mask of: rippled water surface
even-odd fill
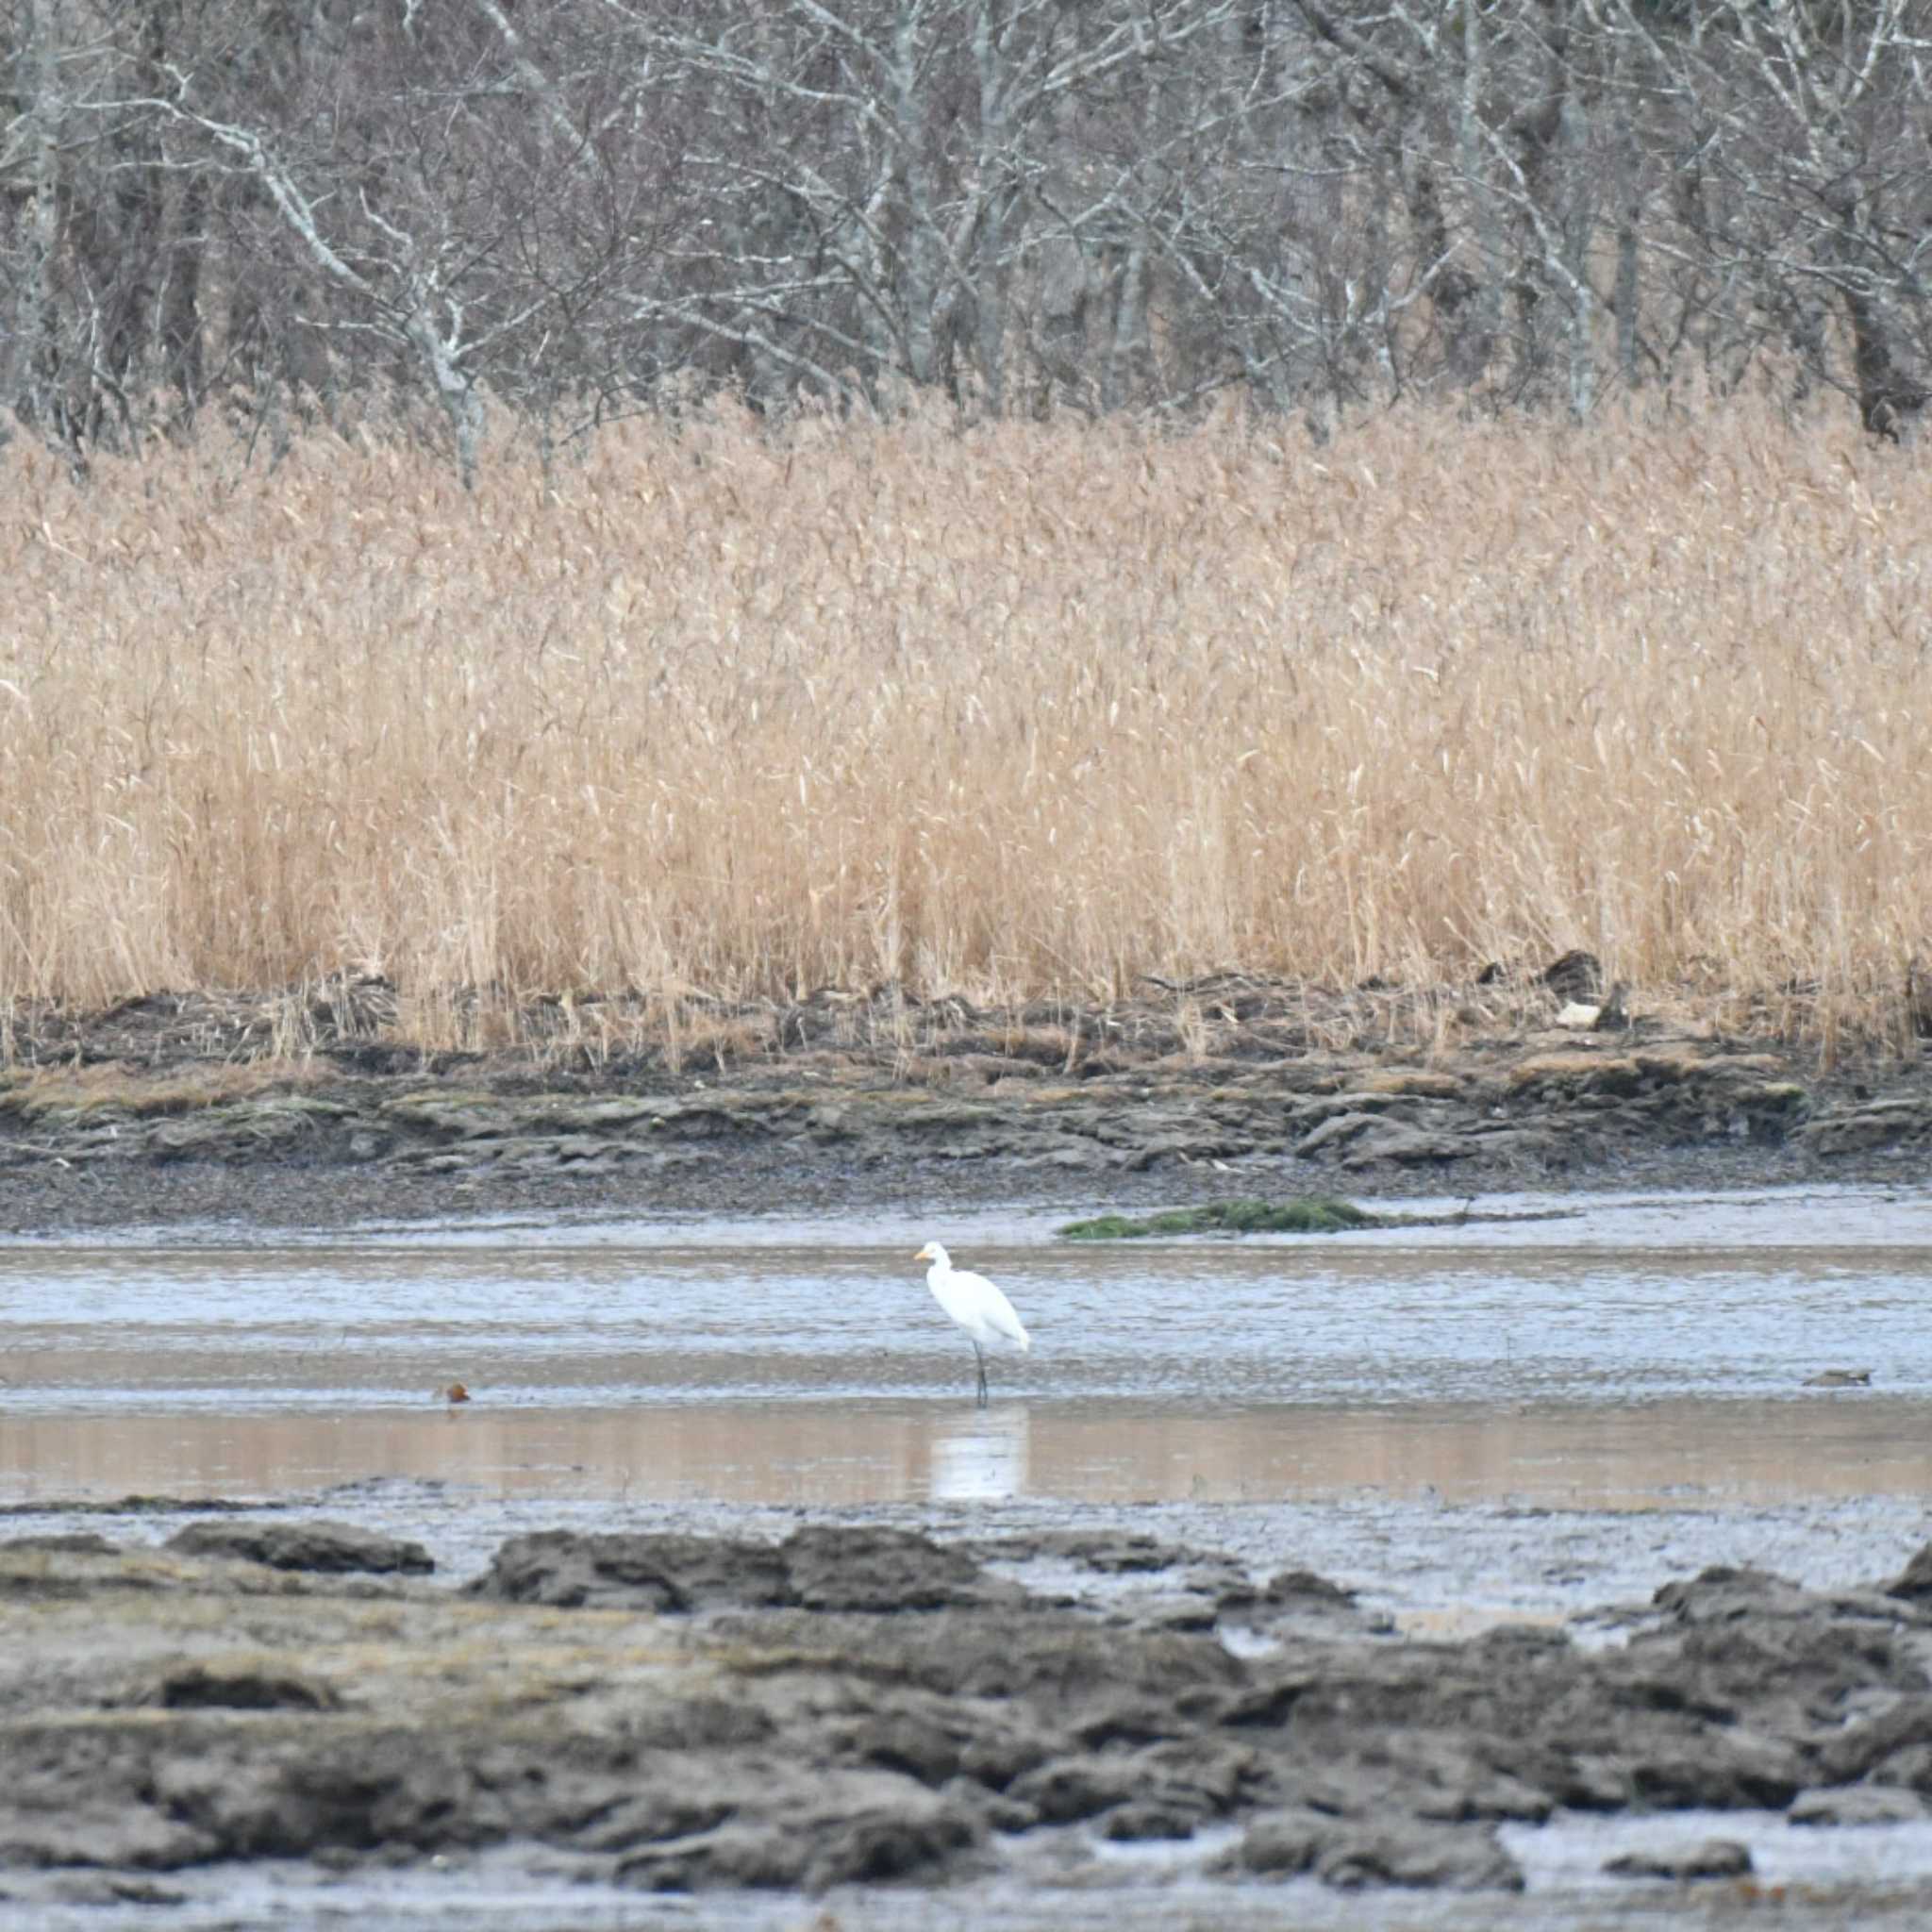
[[[1337,1236],[1071,1245],[1044,1216],[980,1213],[942,1226],[718,1217],[702,1223],[583,1226],[488,1223],[274,1244],[221,1236],[0,1246],[0,1489],[12,1497],[136,1489],[259,1493],[375,1475],[441,1476],[499,1492],[819,1504],[1007,1497],[1273,1499],[1355,1491],[1621,1505],[1704,1491],[1762,1498],[1932,1490],[1932,1192],[1828,1191],[1480,1203],[1554,1217]],[[932,1304],[912,1254],[930,1235],[1005,1285],[1034,1333],[1032,1356],[995,1360],[991,1407],[973,1407],[971,1348]],[[1871,1390],[1807,1391],[1806,1377],[1828,1367],[1871,1369]],[[437,1393],[455,1381],[474,1398],[454,1410]]]
[[[527,1527],[653,1524],[782,1535],[796,1507],[986,1533],[1111,1522],[1231,1553],[1257,1575],[1293,1562],[1346,1581],[1403,1629],[1443,1636],[1518,1617],[1582,1620],[1711,1562],[1754,1563],[1832,1587],[1893,1574],[1925,1536],[1932,1462],[1932,1190],[1481,1202],[1550,1217],[1313,1238],[1069,1246],[1047,1217],[1016,1210],[918,1226],[893,1219],[806,1223],[730,1215],[662,1225],[477,1223],[268,1244],[210,1230],[143,1241],[0,1244],[0,1502],[25,1529],[91,1527],[76,1500],[150,1494],[286,1499],[425,1541],[451,1582],[475,1574],[503,1537]],[[1149,1932],[1187,1924],[1506,1932],[1773,1923],[1903,1932],[1932,1918],[1932,1830],[1800,1831],[1773,1815],[1720,1819],[1566,1820],[1512,1840],[1528,1885],[1519,1898],[1337,1894],[1314,1885],[1240,1890],[1204,1876],[1212,1833],[1183,1846],[1102,1850],[1062,1874],[1055,1842],[982,1888],[841,1896],[834,1917],[858,1932],[955,1926]],[[465,1923],[486,1932],[798,1926],[799,1900],[648,1901],[589,1891],[500,1852],[390,1874],[267,1866],[170,1875],[175,1905],[36,1907],[48,1932]],[[933,1305],[911,1254],[933,1236],[1006,1286],[1035,1336],[1032,1355],[995,1360],[991,1405],[973,1405],[971,1350]],[[1600,1875],[1606,1849],[1682,1840],[1692,1824],[1749,1840],[1759,1887],[1631,1887]],[[175,1521],[120,1509],[114,1536],[158,1541]],[[1827,1369],[1870,1369],[1870,1388],[1806,1389],[1806,1378]]]

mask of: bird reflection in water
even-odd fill
[[[933,1501],[981,1501],[1008,1499],[1024,1493],[1027,1484],[1029,1451],[1029,1418],[1025,1404],[1008,1403],[974,1409],[935,1424],[931,1440],[929,1494]]]

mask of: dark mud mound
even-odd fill
[[[1024,1591],[988,1577],[965,1553],[913,1533],[887,1528],[804,1527],[781,1544],[683,1535],[541,1532],[512,1539],[499,1550],[485,1575],[467,1587],[468,1594],[508,1602],[682,1613],[706,1609],[790,1607],[872,1612],[986,1607],[1023,1601]]]
[[[1214,1552],[1171,1550],[1134,1535],[948,1544],[905,1531],[813,1525],[781,1541],[552,1533],[514,1539],[461,1595],[391,1573],[274,1570],[182,1549],[0,1548],[0,1890],[28,1898],[36,1872],[92,1867],[110,1878],[254,1858],[317,1859],[334,1869],[516,1845],[588,1882],[657,1890],[949,1882],[1083,1841],[1187,1841],[1210,1824],[1233,1828],[1210,1867],[1229,1886],[1313,1879],[1332,1886],[1515,1890],[1523,1880],[1497,1830],[1578,1809],[1603,1813],[1773,1808],[1814,1826],[1910,1815],[1932,1786],[1932,1611],[1919,1598],[1929,1553],[1888,1589],[1819,1593],[1753,1570],[1711,1570],[1625,1613],[1623,1647],[1587,1652],[1551,1630],[1507,1626],[1467,1642],[1419,1642],[1287,1621],[1265,1654],[1236,1656],[1217,1627],[1174,1628],[1160,1606],[1220,1579],[1229,1617],[1272,1602],[1351,1616],[1346,1593],[1303,1572],[1233,1588]],[[1072,1563],[1134,1587],[1095,1606],[1028,1591],[987,1568],[1003,1559]],[[1718,1867],[1699,1851],[1678,1875]]]
[[[324,1521],[265,1523],[233,1521],[191,1523],[168,1540],[167,1548],[186,1555],[252,1561],[274,1569],[331,1574],[365,1572],[425,1574],[435,1570],[434,1562],[421,1543],[391,1538],[346,1524]]]

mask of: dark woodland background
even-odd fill
[[[308,423],[391,422],[434,437],[469,475],[499,410],[559,446],[603,418],[730,388],[761,410],[810,405],[891,411],[925,391],[975,415],[1193,409],[1230,387],[1324,433],[1352,411],[1407,397],[1591,415],[1621,392],[1842,394],[1874,435],[1902,436],[1924,407],[1932,360],[1932,0],[0,0],[0,432],[88,458],[221,422],[274,447]]]

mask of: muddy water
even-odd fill
[[[423,1539],[453,1579],[475,1574],[501,1537],[529,1526],[636,1524],[785,1533],[800,1509],[991,1534],[1048,1524],[1125,1522],[1170,1541],[1229,1550],[1259,1573],[1300,1562],[1351,1584],[1405,1628],[1448,1635],[1507,1616],[1571,1617],[1715,1562],[1754,1562],[1818,1585],[1891,1575],[1927,1534],[1932,1478],[1932,1191],[1483,1202],[1562,1218],[1290,1241],[1067,1248],[1043,1214],[986,1214],[941,1226],[726,1218],[656,1226],[475,1224],[270,1245],[222,1234],[0,1248],[0,1502],[28,1507],[12,1527],[78,1526],[64,1504],[137,1492],[280,1498]],[[1515,1844],[1530,1887],[1522,1900],[1354,1899],[1308,1886],[1237,1894],[1199,1874],[1215,1843],[1041,1857],[972,1896],[882,1893],[837,1903],[848,1926],[1235,1924],[1466,1928],[1754,1923],[1902,1926],[1928,1922],[1932,1831],[1905,1827],[1818,1834],[1735,1813],[1722,1820],[1563,1821]],[[462,1869],[339,1875],[266,1867],[175,1876],[168,1925],[435,1922],[453,1910],[481,1927],[661,1925],[667,1907],[591,1895],[488,1854]],[[972,1354],[934,1307],[909,1255],[933,1234],[1006,1285],[1035,1335],[1032,1356],[995,1361],[991,1406],[971,1403]],[[1623,1888],[1599,1876],[1605,1850],[1678,1841],[1707,1828],[1748,1840],[1767,1885],[1790,1886],[1792,1907],[1724,1887],[1690,1905],[1671,1888]],[[799,1901],[729,1902],[669,1914],[694,1926],[801,1924]],[[155,1908],[86,1906],[73,1924],[161,1924]],[[1806,1390],[1804,1378],[1826,1367],[1872,1369],[1870,1390]],[[116,1538],[160,1537],[175,1525],[116,1518]],[[459,1379],[475,1399],[454,1409],[435,1392]]]
[[[1274,1562],[1287,1550],[1431,1630],[1506,1614],[1568,1614],[1716,1560],[1763,1562],[1819,1584],[1892,1573],[1924,1535],[1932,1472],[1932,1192],[1845,1191],[1482,1202],[1536,1219],[1322,1238],[1068,1246],[1044,1214],[986,1214],[945,1226],[728,1218],[655,1226],[475,1224],[269,1245],[223,1235],[0,1247],[0,1502],[19,1507],[138,1493],[326,1500],[331,1511],[428,1539],[446,1568],[476,1568],[500,1534],[546,1522],[755,1523],[798,1507],[1004,1526],[1118,1517]],[[990,1407],[972,1403],[972,1352],[933,1306],[911,1254],[934,1231],[1008,1287],[1034,1333],[1032,1355],[995,1360]],[[1871,1369],[1870,1389],[1807,1390],[1806,1377],[1826,1367]],[[438,1393],[458,1380],[474,1399],[454,1408]]]
[[[377,1475],[445,1478],[491,1492],[806,1505],[1028,1497],[1096,1502],[1301,1499],[1356,1491],[1623,1507],[1705,1491],[1752,1500],[1932,1490],[1932,1327],[1918,1318],[1932,1285],[1932,1196],[1849,1192],[1592,1201],[1559,1218],[1325,1238],[1068,1246],[1044,1218],[1012,1214],[946,1228],[958,1256],[1002,1280],[1031,1326],[1034,1354],[993,1362],[993,1406],[974,1409],[971,1349],[934,1307],[910,1256],[926,1231],[905,1225],[753,1222],[576,1229],[484,1225],[287,1246],[222,1240],[0,1247],[0,1491],[9,1496],[128,1490],[263,1493]],[[1872,1370],[1871,1391],[1807,1391],[1807,1376],[1833,1366]],[[455,1381],[474,1399],[454,1412],[436,1394]]]

